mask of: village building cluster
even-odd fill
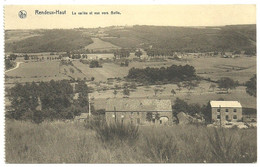
[[[181,124],[190,122],[202,122],[206,120],[202,119],[198,121],[194,121],[195,118],[191,117],[184,113],[179,113],[177,116],[173,114],[172,104],[171,100],[163,99],[133,99],[124,98],[120,99],[108,99],[106,104],[105,113],[106,122],[109,124],[118,123],[126,124],[143,125],[172,125],[179,122]],[[211,116],[210,125],[219,126],[224,126],[233,124],[236,125],[240,125],[243,121],[242,106],[240,102],[236,101],[210,101],[211,110],[209,111]],[[180,117],[179,120],[175,117]]]

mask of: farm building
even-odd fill
[[[237,122],[242,121],[242,105],[237,101],[211,101],[210,103],[211,107],[212,117],[212,122],[215,122],[220,124],[224,124],[228,122]]]
[[[107,101],[106,108],[106,113],[105,111],[106,120],[108,124],[118,122],[126,124],[129,123],[141,125],[150,124],[157,124],[168,125],[172,123],[172,108],[171,101],[169,100],[146,99],[145,99],[110,99]]]

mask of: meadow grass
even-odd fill
[[[132,126],[122,126],[96,125],[90,128],[83,122],[64,122],[60,121],[48,122],[44,122],[38,125],[28,122],[6,120],[5,136],[6,140],[5,149],[5,157],[7,163],[194,163],[237,162],[256,162],[257,156],[257,152],[256,129],[224,129],[208,128],[204,126],[185,125],[165,126],[142,126],[138,127]]]

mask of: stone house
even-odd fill
[[[224,125],[225,124],[229,122],[237,122],[242,121],[242,105],[237,101],[210,101],[211,109],[211,119],[212,123],[216,123]]]
[[[147,99],[109,99],[107,102],[105,112],[106,122],[109,124],[117,122],[119,122],[125,124],[129,124],[127,123],[141,125],[151,124],[164,125],[168,125],[172,124],[172,108],[171,101],[169,100]]]

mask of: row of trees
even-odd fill
[[[152,57],[161,56],[173,56],[175,52],[179,52],[181,50],[176,50],[164,48],[148,48],[144,50],[146,51],[148,56]],[[245,55],[251,56],[256,54],[256,50],[253,48],[248,48],[250,49],[245,49],[244,52]],[[183,50],[180,52],[185,53],[197,53],[197,51],[191,50]],[[213,55],[219,55],[217,54],[223,55],[227,54],[223,51],[221,52],[215,51],[214,50]],[[234,55],[241,54],[241,51],[239,50],[237,50],[232,53]],[[140,57],[140,52],[137,51],[135,54],[136,54],[136,56]]]
[[[180,81],[191,80],[196,79],[196,72],[194,67],[189,65],[182,66],[182,65],[176,66],[178,65],[172,65],[172,66],[165,68],[166,67],[156,68],[152,68],[148,67],[144,69],[135,68],[131,68],[128,73],[127,78],[132,79],[136,81],[144,83],[153,84],[158,81],[166,81],[164,82],[174,81],[178,82]]]
[[[39,123],[45,119],[53,120],[54,119],[71,119],[78,115],[82,112],[87,110],[88,100],[88,90],[87,86],[84,81],[78,81],[75,91],[73,91],[73,88],[69,81],[65,80],[57,81],[52,80],[49,82],[41,82],[37,85],[35,82],[23,84],[18,83],[8,91],[8,96],[11,102],[11,106],[9,111],[7,111],[7,117],[19,120],[32,120],[37,123]],[[77,99],[73,99],[75,93],[78,93],[79,95]]]
[[[114,52],[114,57],[115,59],[120,58],[120,59],[123,58],[128,58],[130,55],[130,51],[127,49],[120,49],[115,51]]]
[[[158,49],[152,48],[154,49],[146,49],[147,55],[151,57],[160,56],[173,56],[174,50],[170,49],[162,48],[164,49],[156,48]]]

